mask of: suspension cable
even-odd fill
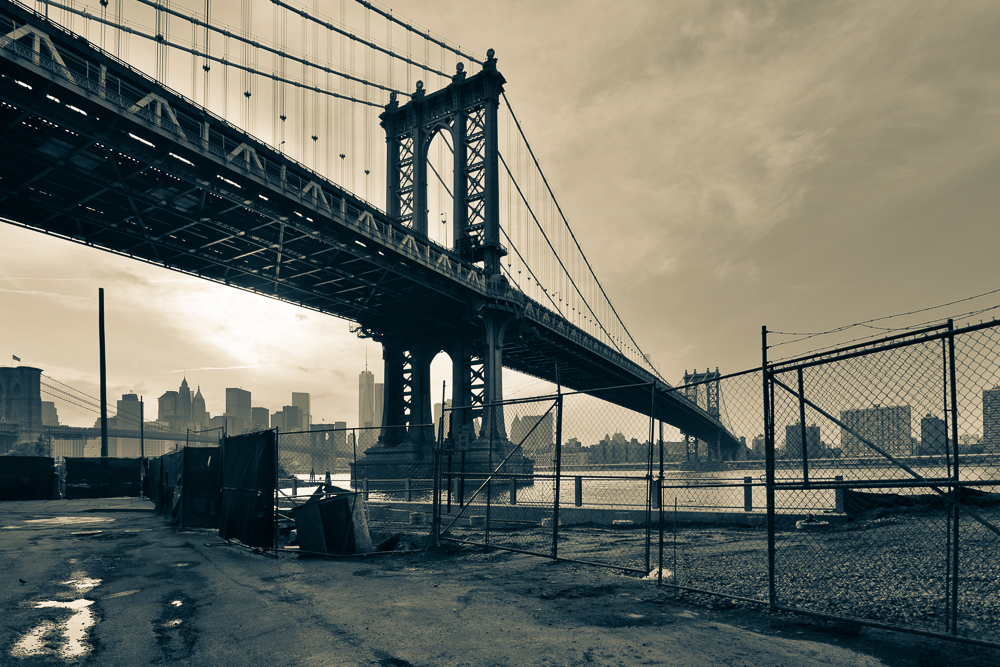
[[[565,226],[598,287],[622,328],[635,347],[645,359],[645,355],[624,323],[601,284],[578,242],[545,176],[517,118],[505,93],[501,94],[522,139],[551,198],[563,221]],[[666,381],[655,368],[649,364],[654,374],[662,380]],[[602,331],[605,328],[601,324]],[[587,303],[585,298],[583,303]]]
[[[156,37],[121,24],[117,24],[112,21],[103,21],[123,32],[152,41],[161,42],[166,46],[231,67],[248,72],[283,83],[333,97],[373,107],[382,108],[383,104],[357,98],[326,90],[261,70],[257,70],[232,62],[225,58],[216,57],[182,45],[171,42],[165,39],[159,41]],[[90,20],[101,22],[103,20],[88,13],[60,3],[53,0],[49,0],[49,4],[64,10],[84,16]],[[368,84],[393,92],[405,95],[409,94],[372,84]],[[348,76],[332,70],[322,68],[331,73],[341,76]]]
[[[373,42],[361,38],[349,31],[310,15],[307,11],[296,8],[280,0],[271,0],[272,3],[317,24],[374,50],[385,54],[392,58],[398,59],[410,65],[421,68],[445,77],[452,76],[445,72],[434,69],[425,63],[420,63],[402,55],[393,52]]]
[[[445,49],[461,57],[470,61],[482,64],[484,61],[474,56],[464,53],[458,48],[453,47],[442,41],[434,38],[430,35],[429,31],[422,31],[401,20],[394,17],[390,11],[388,12],[377,7],[365,0],[354,0],[359,4],[372,11],[382,16],[391,22],[401,26],[408,31],[421,37],[432,43]]]
[[[406,92],[395,90],[387,86],[373,82],[342,72],[334,70],[306,59],[290,54],[238,35],[224,28],[220,28],[212,25],[207,22],[171,9],[154,0],[136,0],[153,8],[177,16],[196,25],[201,26],[237,41],[268,52],[283,58],[353,81],[387,92],[395,92],[399,94],[410,96]],[[62,6],[57,2],[51,1],[52,6]],[[175,48],[181,48],[170,43],[164,42]],[[93,18],[88,14],[84,13],[89,18]]]

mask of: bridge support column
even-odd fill
[[[484,410],[482,427],[479,435],[480,439],[488,439],[494,441],[507,441],[503,408],[499,404],[503,399],[502,371],[503,367],[502,351],[504,335],[508,326],[512,320],[509,314],[486,311],[483,317],[485,333],[485,347],[483,363],[484,383]]]

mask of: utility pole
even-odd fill
[[[100,361],[100,398],[101,420],[101,457],[105,458],[109,456],[107,425],[107,388],[106,365],[105,334],[104,295],[104,289],[99,287],[99,339]]]

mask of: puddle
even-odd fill
[[[133,589],[111,594],[103,597],[103,599],[110,599],[123,597],[135,594],[139,592],[139,589]]]
[[[101,584],[102,579],[91,578],[87,577],[85,572],[79,571],[71,573],[71,579],[61,583],[73,587],[79,593],[84,593]]]
[[[175,607],[179,607],[183,605],[183,602],[180,600],[175,600],[170,602],[170,605]]]
[[[51,517],[43,519],[34,519],[26,520],[25,523],[44,526],[67,525],[77,525],[114,522],[115,518],[105,517],[75,516],[59,516],[57,517]]]
[[[100,534],[104,532],[103,530],[91,530],[89,531],[74,531],[69,534],[77,536],[91,536]]]
[[[8,525],[0,527],[0,529],[5,530],[10,530],[23,529],[24,527],[25,526],[13,525]]]
[[[182,624],[183,621],[180,619],[172,619],[164,623],[164,627],[176,627]]]
[[[179,563],[175,564],[175,567],[186,567],[190,564],[188,563]]]
[[[90,652],[91,647],[87,641],[87,633],[96,623],[96,617],[91,607],[93,600],[80,599],[67,602],[53,601],[43,601],[35,604],[36,608],[68,609],[74,613],[62,622],[43,621],[18,641],[11,649],[11,655],[20,658],[43,655],[55,655],[65,660],[75,660]]]

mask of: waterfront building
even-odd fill
[[[983,429],[982,446],[984,452],[995,452],[1000,451],[1000,384],[995,388],[983,390]]]
[[[844,425],[841,429],[841,448],[843,457],[862,457],[879,456],[878,452],[860,438],[866,440],[884,452],[894,455],[908,455],[913,453],[913,438],[911,432],[911,406],[877,406],[870,408],[841,411],[841,421]]]
[[[803,457],[802,438],[802,427],[800,423],[785,426],[785,457],[797,459]],[[806,454],[808,458],[817,458],[823,456],[824,450],[821,439],[820,428],[814,424],[806,427]]]
[[[945,421],[928,413],[921,421],[921,433],[920,444],[918,454],[924,455],[945,456],[948,446],[947,429]]]

